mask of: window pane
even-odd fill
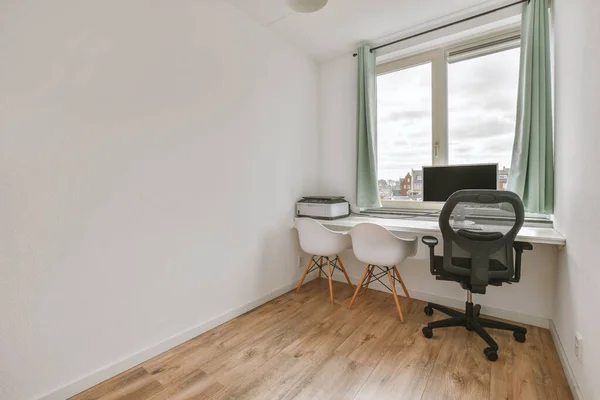
[[[499,189],[506,189],[511,161],[516,121],[516,108],[520,50],[517,48],[454,63],[448,65],[448,82],[449,164],[499,163],[498,185]]]
[[[378,176],[381,199],[410,200],[417,200],[422,199],[422,166],[432,164],[432,114],[431,63],[417,66],[382,75],[377,77],[378,103]]]

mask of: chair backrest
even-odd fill
[[[400,264],[403,260],[416,254],[418,243],[418,238],[408,239],[398,238],[385,228],[379,225],[370,223],[361,223],[352,228],[350,232],[352,239],[352,245],[353,251],[357,259],[364,263],[382,266],[392,266]]]
[[[351,247],[351,240],[347,233],[341,232],[335,232],[328,229],[316,220],[308,218],[297,218],[295,226],[298,231],[300,244],[303,251],[311,255],[326,256],[333,256],[350,247]]]
[[[446,202],[440,214],[439,223],[444,242],[443,265],[444,270],[450,273],[465,276],[470,276],[470,282],[474,292],[482,293],[491,279],[509,280],[514,274],[513,243],[524,222],[524,208],[521,199],[514,192],[493,190],[461,190],[452,194]],[[478,210],[480,214],[490,215],[505,225],[495,225],[485,226],[485,230],[469,230],[468,225],[452,226],[453,211],[459,206]],[[453,261],[453,257],[464,257],[464,252],[471,261],[470,269],[456,265]],[[499,260],[506,268],[498,272],[490,270],[490,259]]]

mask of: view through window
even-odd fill
[[[422,197],[422,165],[432,165],[432,83],[431,62],[382,75],[377,77],[378,103],[378,176],[381,199],[416,199]]]
[[[378,181],[381,200],[404,200],[421,201],[423,188],[422,167],[432,165],[434,151],[432,125],[432,118],[448,118],[448,134],[444,139],[450,165],[489,163],[498,163],[498,189],[505,189],[509,178],[516,119],[517,90],[519,69],[519,47],[445,64],[447,71],[447,92],[432,93],[432,63],[416,65],[381,75],[377,77],[378,105]],[[432,111],[432,98],[437,95],[447,95],[447,116],[435,116]]]
[[[520,50],[517,48],[450,64],[448,68],[448,98],[449,164],[498,163],[498,189],[506,189],[511,161],[516,121],[517,92]]]

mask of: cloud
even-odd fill
[[[510,165],[515,128],[519,49],[515,49],[448,65],[449,115],[449,161],[454,164],[498,162],[500,167]],[[379,178],[397,180],[412,169],[419,169],[424,165],[430,165],[432,156],[431,85],[431,66],[427,64],[378,77],[378,168]]]
[[[423,109],[415,109],[417,110],[412,110],[392,111],[384,114],[378,118],[379,123],[392,122],[411,122],[417,120],[429,120],[431,117],[431,111]]]
[[[467,118],[451,118],[449,122],[449,137],[451,141],[460,141],[494,137],[509,134],[514,136],[516,119],[498,118],[488,116],[484,114],[476,114]]]
[[[501,166],[509,166],[512,155],[512,147],[514,135],[510,134],[508,135],[500,135],[495,137],[483,138],[475,140],[450,143],[449,152],[449,161],[456,164],[475,163],[497,163]]]

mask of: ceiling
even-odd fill
[[[286,5],[286,0],[225,0],[233,5],[261,24],[268,27],[299,47],[316,60],[323,61],[353,50],[362,43],[380,43],[408,32],[412,32],[424,26],[430,27],[487,10],[496,6],[511,2],[503,0],[332,0],[320,11],[310,14],[293,13]]]

